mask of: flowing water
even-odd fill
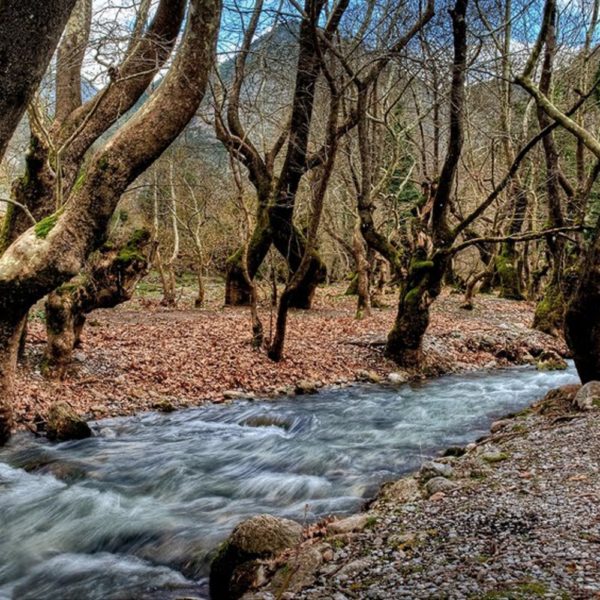
[[[0,454],[0,598],[80,600],[170,599],[205,596],[208,555],[240,519],[263,511],[301,520],[356,510],[382,483],[415,468],[428,456],[446,446],[463,445],[486,433],[493,418],[525,407],[553,387],[577,381],[572,366],[569,371],[546,373],[527,368],[440,378],[417,385],[390,387],[369,385],[325,391],[316,396],[212,406],[173,413],[105,420],[94,423],[95,438],[55,445],[21,433]]]

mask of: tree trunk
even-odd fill
[[[565,335],[568,345],[572,352],[577,370],[583,384],[593,380],[600,380],[600,312],[598,308],[600,304],[600,221],[596,227],[595,233],[583,265],[579,273],[579,283],[571,301],[567,307],[565,319]]]
[[[360,221],[354,229],[353,238],[353,252],[357,269],[356,282],[356,292],[358,296],[356,318],[360,319],[371,316],[371,305],[370,266],[367,257],[367,253],[360,229]]]
[[[74,348],[81,343],[81,335],[87,314],[98,308],[112,308],[130,299],[140,279],[147,274],[149,264],[148,247],[151,243],[150,234],[145,230],[136,230],[124,246],[115,248],[112,244],[108,244],[92,255],[85,270],[80,274],[48,295],[46,302],[46,318],[47,344],[44,363],[45,375],[55,378],[63,378],[71,361]]]
[[[4,313],[0,319],[0,446],[4,445],[10,437],[14,424],[14,404],[15,400],[14,389],[14,380],[20,339],[26,316],[26,311],[16,311],[11,314]]]
[[[449,228],[447,220],[449,205],[464,141],[464,116],[467,43],[466,13],[468,0],[457,0],[455,6],[450,12],[452,18],[454,50],[452,69],[452,80],[450,98],[450,132],[447,151],[438,186],[433,200],[430,224],[433,249],[431,258],[427,258],[427,251],[423,248],[417,248],[409,266],[409,273],[401,288],[397,314],[393,328],[388,337],[385,351],[385,355],[401,365],[408,367],[415,367],[422,361],[422,340],[429,324],[429,312],[431,304],[441,291],[441,285],[451,257],[449,249],[456,237],[456,233]]]
[[[45,72],[76,0],[47,0],[43,2],[36,0],[3,0],[0,4],[0,54],[2,65],[0,69],[0,136],[0,160],[4,155],[7,144],[19,123]]]
[[[122,194],[132,182],[160,156],[177,137],[194,116],[204,96],[214,62],[221,9],[220,0],[190,0],[186,30],[173,63],[158,89],[150,96],[143,108],[130,118],[87,162],[84,176],[72,190],[62,209],[41,221],[20,236],[0,257],[0,408],[0,429],[3,442],[8,437],[12,423],[13,380],[18,342],[23,319],[30,308],[40,299],[76,275],[93,249],[101,246],[106,236],[106,228]]]

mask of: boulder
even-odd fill
[[[575,406],[580,410],[592,410],[595,408],[600,408],[600,381],[590,381],[580,388],[575,395],[574,400]]]
[[[422,484],[436,477],[441,477],[450,478],[453,474],[453,468],[448,464],[432,461],[430,461],[423,464],[419,472],[419,480]]]
[[[537,369],[543,371],[566,370],[568,366],[565,360],[557,353],[551,350],[548,350],[541,353],[538,358],[536,365]]]
[[[286,549],[296,546],[302,541],[302,526],[293,521],[268,515],[258,515],[242,522],[235,528],[229,537],[221,546],[211,565],[210,574],[210,595],[213,600],[237,600],[254,587],[261,578],[261,560],[272,558]]]
[[[494,434],[499,432],[507,427],[511,426],[514,422],[512,419],[503,419],[493,422],[490,428],[491,433]]]
[[[426,482],[425,487],[425,491],[428,498],[440,492],[446,493],[452,491],[458,487],[456,483],[442,476],[438,476],[431,479]]]
[[[87,438],[92,436],[92,431],[84,419],[80,417],[68,403],[64,402],[58,402],[52,405],[48,413],[46,424],[46,433],[49,440],[56,441],[76,440]]]

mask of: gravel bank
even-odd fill
[[[530,411],[494,426],[496,433],[459,458],[448,457],[440,460],[453,468],[425,465],[421,475],[401,480],[384,488],[362,521],[362,530],[333,536],[331,526],[326,537],[309,542],[319,547],[324,557],[314,581],[300,591],[283,593],[280,598],[322,600],[416,598],[476,599],[559,598],[587,599],[600,597],[600,413],[596,410],[585,415],[564,410],[564,406],[541,404],[543,415]],[[449,479],[423,479],[441,474],[443,470]],[[271,594],[262,592],[252,598],[270,598]]]

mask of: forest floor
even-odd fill
[[[207,401],[218,402],[245,395],[270,396],[293,393],[300,381],[317,385],[344,385],[360,379],[384,380],[394,372],[397,380],[532,362],[542,351],[551,349],[565,356],[566,348],[562,341],[532,330],[533,308],[532,303],[501,300],[492,296],[477,296],[473,311],[460,309],[461,296],[446,291],[433,305],[431,326],[425,341],[426,363],[419,373],[398,372],[398,367],[383,357],[383,344],[394,319],[396,294],[384,296],[383,308],[374,309],[372,316],[359,321],[354,318],[355,298],[343,295],[343,286],[319,288],[312,311],[293,311],[290,315],[284,360],[277,364],[270,361],[265,353],[252,349],[249,312],[247,308],[222,308],[223,284],[215,283],[208,285],[206,308],[193,309],[193,287],[183,287],[177,309],[160,307],[158,286],[144,281],[133,300],[115,309],[96,311],[89,316],[83,335],[83,346],[75,352],[73,364],[63,381],[47,381],[39,372],[46,340],[42,311],[33,312],[29,325],[27,353],[17,375],[17,421],[22,426],[30,424],[38,414],[44,416],[52,402],[59,399],[69,402],[77,412],[88,419],[130,414],[148,410],[167,410],[197,405]],[[260,310],[267,335],[273,315],[266,303]]]
[[[281,594],[281,581],[270,575],[270,587],[243,597],[255,600],[277,597],[287,600],[422,599],[509,600],[544,598],[589,600],[600,598],[600,518],[597,505],[600,499],[600,410],[579,413],[571,401],[578,386],[566,386],[515,417],[492,424],[493,434],[476,444],[470,444],[462,457],[449,456],[423,465],[420,472],[385,486],[366,512],[342,520],[312,526],[313,537],[274,562],[287,565],[286,591]]]

